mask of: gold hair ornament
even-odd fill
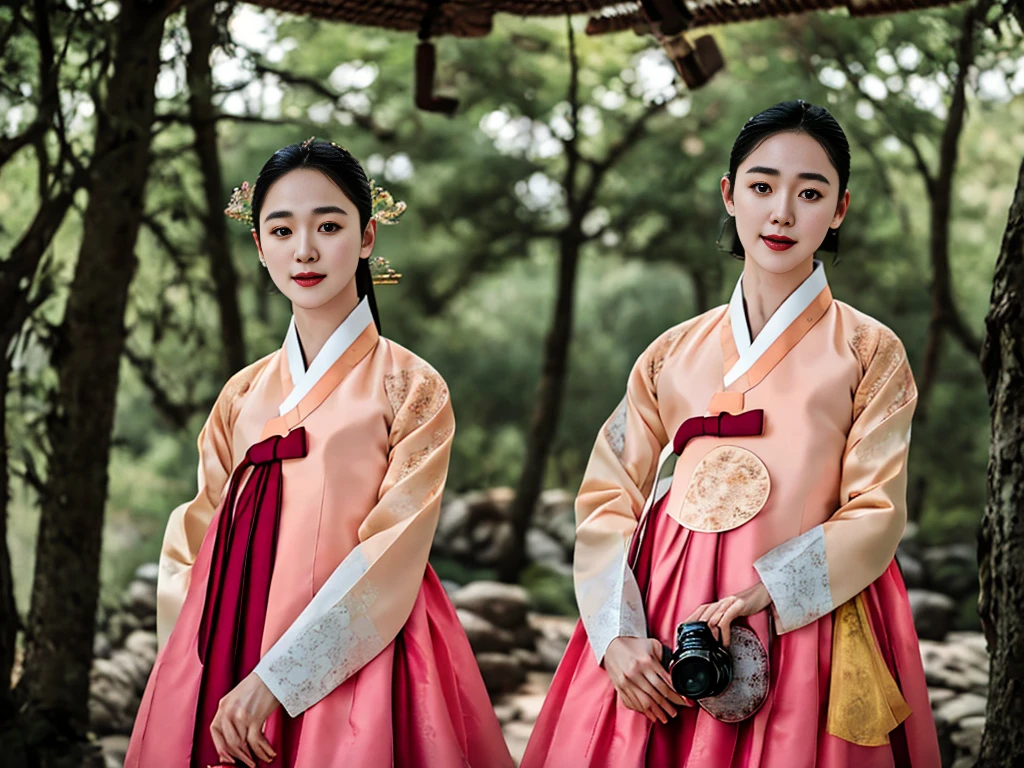
[[[371,191],[371,218],[381,225],[392,225],[398,223],[407,206],[404,201],[396,201],[389,191],[379,186],[372,179],[368,181]],[[224,211],[228,217],[241,221],[253,229],[252,200],[254,185],[244,180],[241,185],[234,189],[228,205]],[[385,256],[371,256],[370,260],[371,272],[374,284],[385,285],[397,284],[402,276],[392,268]],[[300,145],[305,149],[311,145],[315,137],[311,137]],[[332,146],[347,154],[348,150],[334,142],[330,142]]]

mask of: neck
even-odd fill
[[[330,337],[357,306],[359,301],[354,277],[339,294],[325,304],[313,309],[306,309],[293,304],[293,311],[296,329],[300,342],[307,369]]]
[[[752,258],[747,258],[744,263],[744,270],[742,278],[742,288],[751,341],[759,334],[773,314],[794,291],[812,274],[814,268],[813,257],[786,273],[774,273],[761,269]]]

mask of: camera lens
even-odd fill
[[[674,667],[672,674],[674,688],[682,695],[692,698],[700,698],[706,696],[717,680],[717,675],[712,664],[705,659],[695,658],[682,660]]]

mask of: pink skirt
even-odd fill
[[[363,668],[302,714],[295,744],[288,744],[288,768],[347,768],[357,766],[508,768],[513,765],[472,651],[454,609],[434,571],[428,566],[411,614],[397,638]],[[137,717],[124,767],[129,768],[190,768],[198,689],[196,636],[185,642],[174,642],[173,637],[157,658]],[[289,718],[280,707],[269,718],[264,732],[280,754],[282,732],[296,730],[282,727]],[[206,574],[193,573],[193,583],[206,584]],[[184,610],[178,624],[189,619]]]
[[[622,706],[605,670],[597,665],[582,623],[578,623],[555,677],[524,755],[521,768],[606,766],[617,768],[647,767],[780,768],[938,768],[941,762],[919,648],[905,587],[895,560],[881,576],[865,590],[866,603],[882,655],[913,713],[890,734],[890,745],[867,748],[830,735],[826,731],[832,647],[832,613],[802,628],[768,638],[771,628],[766,610],[740,621],[754,631],[770,651],[771,682],[767,701],[753,716],[739,723],[723,723],[699,707],[679,707],[677,716],[664,725]],[[634,570],[645,601],[649,634],[674,647],[675,629],[698,605],[726,596],[717,592],[722,570],[729,567],[728,533],[694,533],[660,512],[665,500],[654,506]]]

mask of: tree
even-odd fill
[[[55,357],[59,383],[49,425],[52,446],[41,510],[35,577],[27,628],[24,673],[18,688],[30,726],[23,735],[30,749],[49,755],[44,764],[80,764],[80,742],[88,723],[87,706],[95,612],[97,605],[101,535],[108,480],[107,468],[119,364],[125,339],[124,312],[136,260],[134,248],[143,212],[137,201],[143,199],[150,162],[150,137],[164,23],[172,7],[169,2],[122,1],[114,28],[116,40],[109,56],[113,70],[98,110],[81,245]]]

